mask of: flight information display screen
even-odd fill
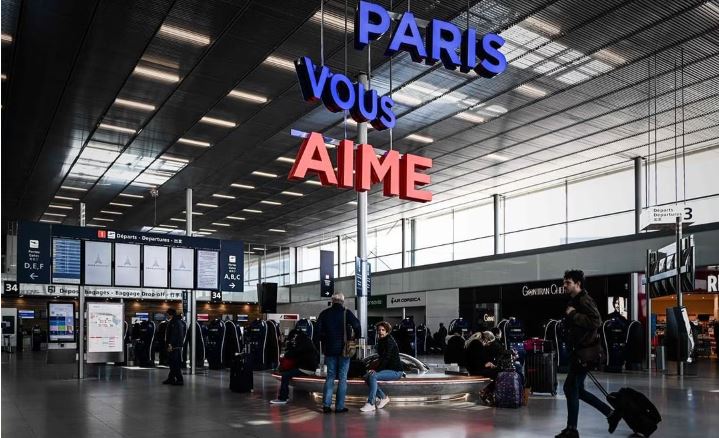
[[[85,241],[85,248],[84,266],[85,272],[85,284],[90,285],[96,285],[107,286],[112,285],[112,244],[108,242],[103,242]]]
[[[131,244],[115,243],[115,286],[140,287],[140,245]]]
[[[167,288],[168,284],[168,247],[151,246],[145,245],[143,248],[143,270],[144,276],[143,287]]]
[[[171,288],[194,289],[194,250],[186,248],[171,248]]]
[[[61,239],[57,238],[53,239],[52,278],[52,283],[73,284],[80,284],[81,278],[81,241],[72,239]]]

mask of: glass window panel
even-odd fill
[[[400,220],[388,227],[384,227],[377,230],[376,248],[377,250],[376,254],[379,256],[398,253],[401,253],[402,249],[402,225]]]
[[[632,234],[634,233],[634,211],[630,212],[573,222],[568,223],[568,243],[571,243]]]
[[[634,173],[632,169],[569,183],[568,188],[568,217],[569,221],[597,216],[622,211],[634,209]]]
[[[448,244],[446,245],[424,249],[415,250],[415,266],[452,261],[452,244]]]
[[[686,177],[687,191],[687,198],[691,198],[717,194],[719,194],[719,184],[717,184],[716,179],[708,177],[710,175],[715,175],[717,169],[719,169],[719,148],[685,156],[687,173]],[[683,186],[680,190],[680,197],[683,190]],[[683,166],[680,160],[679,166]],[[683,185],[683,181],[679,183]]]
[[[513,233],[505,235],[505,252],[512,252],[558,245],[562,243],[565,237],[565,224],[552,226]]]
[[[455,241],[460,241],[489,236],[493,234],[493,211],[494,213],[493,204],[487,204],[462,210],[455,211],[454,218],[454,237]]]
[[[506,232],[536,227],[549,224],[563,222],[565,219],[565,186],[556,187],[505,199],[505,216]]]
[[[433,246],[451,243],[453,238],[452,212],[449,213],[427,218],[417,219],[415,227],[416,237],[415,235],[416,248],[425,248]]]
[[[715,222],[719,222],[719,196],[707,198],[687,202],[686,206],[692,208],[692,213],[693,217],[692,220],[695,225]],[[680,204],[680,206],[684,204]]]
[[[454,244],[454,260],[458,260],[484,256],[491,255],[494,253],[493,237],[477,239]]]

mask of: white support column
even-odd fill
[[[78,332],[78,380],[84,379],[85,375],[84,363],[85,357],[85,288],[83,284],[78,287],[79,291]],[[86,227],[86,205],[83,201],[80,205],[80,227]]]
[[[357,198],[358,202],[357,211],[357,256],[362,260],[361,267],[361,296],[356,298],[357,302],[358,319],[360,320],[361,328],[361,338],[366,341],[367,335],[367,270],[366,266],[367,258],[367,219],[368,195],[366,191],[358,192]],[[363,144],[367,143],[367,122],[359,123],[358,130],[357,144]],[[366,90],[369,89],[367,73],[360,73],[359,78],[359,83],[363,85]],[[359,342],[363,345],[363,341]]]

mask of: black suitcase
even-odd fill
[[[534,353],[528,353],[525,359],[525,386],[531,389],[531,393],[549,393],[553,395],[557,394],[557,362],[554,352]]]
[[[251,360],[251,355],[247,353],[237,353],[233,358],[230,369],[230,390],[234,392],[246,393],[253,391],[253,370]]]
[[[658,425],[662,418],[654,404],[643,394],[631,388],[621,388],[618,392],[608,393],[598,381],[591,372],[587,374],[604,395],[615,410],[621,414],[623,419],[634,433],[648,437],[657,429]]]

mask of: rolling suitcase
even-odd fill
[[[618,412],[620,413],[627,424],[635,434],[640,434],[648,438],[657,428],[660,421],[661,423],[661,416],[654,404],[643,394],[631,388],[622,388],[616,392],[608,393],[590,371],[588,375],[598,388],[605,396],[610,405]]]
[[[521,378],[517,372],[513,371],[499,372],[496,379],[495,398],[495,403],[498,408],[517,408],[521,407],[522,403],[523,390],[521,382]]]
[[[247,353],[236,353],[231,363],[230,372],[230,391],[237,392],[243,393],[253,391],[253,370],[251,360],[251,355]]]
[[[525,369],[526,387],[531,388],[531,393],[549,393],[553,396],[557,394],[557,363],[554,353],[535,353],[527,353],[525,364]]]

